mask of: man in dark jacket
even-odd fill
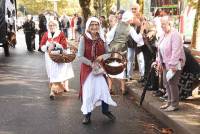
[[[28,52],[29,51],[33,51],[35,48],[35,22],[32,21],[32,16],[30,15],[27,16],[27,20],[22,26],[23,30],[24,28],[25,38]]]

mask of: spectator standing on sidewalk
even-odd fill
[[[107,25],[105,16],[100,16],[99,18],[101,27],[105,35],[107,32]]]
[[[70,39],[74,40],[75,38],[75,27],[77,18],[77,14],[74,14],[71,20],[71,26],[70,24],[72,33],[72,38]]]
[[[31,19],[33,19],[32,16],[33,15],[27,15],[27,19],[23,25],[18,29],[22,28],[24,29],[25,37],[27,48],[28,51],[33,52],[31,51],[35,50],[35,33],[36,31],[35,26],[35,22]]]
[[[68,38],[68,30],[70,26],[70,21],[68,16],[67,15],[63,15],[61,21],[61,28],[64,33],[66,38]]]
[[[39,38],[39,44],[40,44],[42,37],[43,36],[46,31],[47,33],[47,22],[46,17],[42,14],[40,14],[39,17],[39,32],[38,30]],[[38,50],[39,51],[41,51],[40,47]]]
[[[165,87],[168,94],[168,99],[166,104],[160,107],[162,109],[167,112],[174,111],[178,109],[179,103],[179,90],[178,85],[182,69],[185,63],[185,54],[184,52],[182,39],[180,34],[177,30],[173,28],[171,19],[167,16],[161,18],[161,26],[163,30],[163,34],[160,38],[158,42],[158,55],[157,59],[158,67],[159,72],[163,72],[163,83]]]
[[[143,82],[144,80],[145,67],[144,56],[142,49],[142,46],[143,48],[144,44],[139,44],[130,38],[129,39],[127,43],[128,43],[127,62],[127,76],[128,80],[132,80],[133,70],[133,69],[135,62],[135,56],[136,56],[139,68],[140,76],[140,80],[137,82]],[[140,32],[140,28],[142,24],[142,20],[141,19],[142,17],[139,12],[140,8],[139,4],[135,3],[134,3],[131,9],[135,17],[134,20],[131,25],[134,29],[135,27],[135,31],[138,33]]]
[[[78,16],[78,14],[75,22],[75,41],[78,42],[79,42],[80,36],[82,33],[82,26],[81,28],[82,24],[82,20],[81,16]]]

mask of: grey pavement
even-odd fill
[[[78,98],[79,82],[79,64],[77,60],[73,61],[73,66],[75,73],[75,77],[70,82],[71,91],[60,96],[54,101],[50,101],[49,97],[48,80],[46,74],[44,60],[44,55],[41,53],[36,51],[32,53],[27,52],[24,42],[24,37],[22,33],[17,34],[18,43],[15,49],[10,49],[11,57],[4,57],[3,50],[0,48],[0,134],[80,134],[103,134],[157,134],[159,129],[167,127],[157,120],[150,114],[143,109],[138,107],[134,97],[130,96],[122,96],[119,91],[116,95],[112,96],[118,105],[116,108],[110,107],[110,109],[117,118],[115,122],[112,122],[103,115],[102,116],[100,108],[96,108],[92,114],[92,122],[90,125],[86,126],[81,123],[83,117],[80,110],[81,102]]]
[[[180,102],[179,110],[174,112],[164,112],[158,108],[165,103],[161,101],[158,97],[154,97],[151,91],[147,91],[147,93],[143,103],[142,107],[152,114],[159,120],[170,128],[172,128],[175,132],[177,134],[199,134],[200,132],[200,95],[198,95],[198,90],[194,90],[193,95],[186,100]],[[143,87],[134,80],[132,81],[127,83],[127,89],[128,87],[130,93],[133,95],[137,102],[139,102],[143,89]]]

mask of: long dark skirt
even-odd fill
[[[184,49],[186,57],[186,61],[185,65],[181,74],[181,77],[179,83],[180,95],[180,99],[185,99],[190,96],[192,95],[192,91],[198,86],[200,85],[200,66],[199,64],[192,55],[189,49],[185,48]]]

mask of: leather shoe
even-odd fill
[[[169,112],[178,110],[178,107],[170,106],[165,109],[164,110],[165,112]]]
[[[89,117],[84,117],[83,122],[82,120],[82,124],[88,125],[87,124],[91,123],[91,121]]]
[[[169,107],[169,105],[167,104],[163,105],[159,108],[161,109],[165,109]]]
[[[103,114],[109,118],[109,119],[113,121],[117,118],[109,111],[107,112],[103,112]]]

